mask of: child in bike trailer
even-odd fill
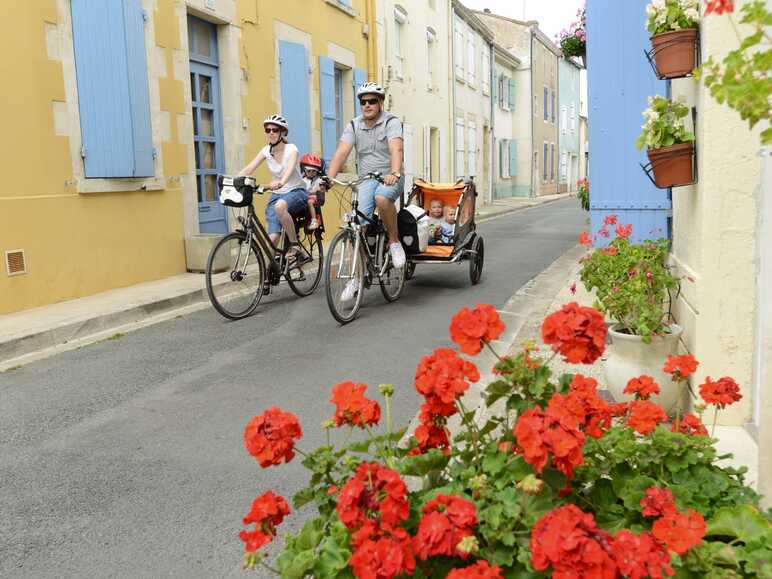
[[[310,219],[306,229],[311,230],[316,230],[319,226],[315,207],[317,204],[321,206],[324,202],[324,197],[326,186],[322,178],[324,174],[324,164],[321,158],[313,154],[305,154],[300,161],[300,166],[306,188],[308,192],[308,211]]]

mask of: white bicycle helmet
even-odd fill
[[[278,114],[274,114],[264,119],[263,123],[264,127],[269,124],[272,124],[284,129],[288,134],[289,128],[288,123],[286,119],[282,116]]]
[[[381,98],[385,98],[385,91],[382,86],[376,83],[372,82],[367,82],[359,86],[357,90],[357,98],[358,98],[366,94],[375,94]]]

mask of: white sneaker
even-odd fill
[[[400,243],[393,243],[389,245],[389,250],[391,257],[393,265],[396,269],[401,269],[405,266],[406,260],[406,256],[403,248]]]
[[[353,279],[348,281],[348,282],[344,288],[340,298],[341,302],[347,302],[352,300],[356,295],[359,288],[359,284],[357,279]]]

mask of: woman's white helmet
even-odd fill
[[[385,98],[385,91],[382,86],[376,83],[372,82],[366,82],[360,86],[357,90],[357,99],[366,94],[375,94],[381,98]]]
[[[264,119],[263,123],[264,127],[270,124],[272,124],[284,129],[288,133],[289,128],[288,122],[284,117],[278,114],[274,114]]]

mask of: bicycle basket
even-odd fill
[[[231,207],[246,207],[252,204],[256,185],[255,179],[251,177],[230,177],[223,175],[218,175],[219,200],[223,205]]]

